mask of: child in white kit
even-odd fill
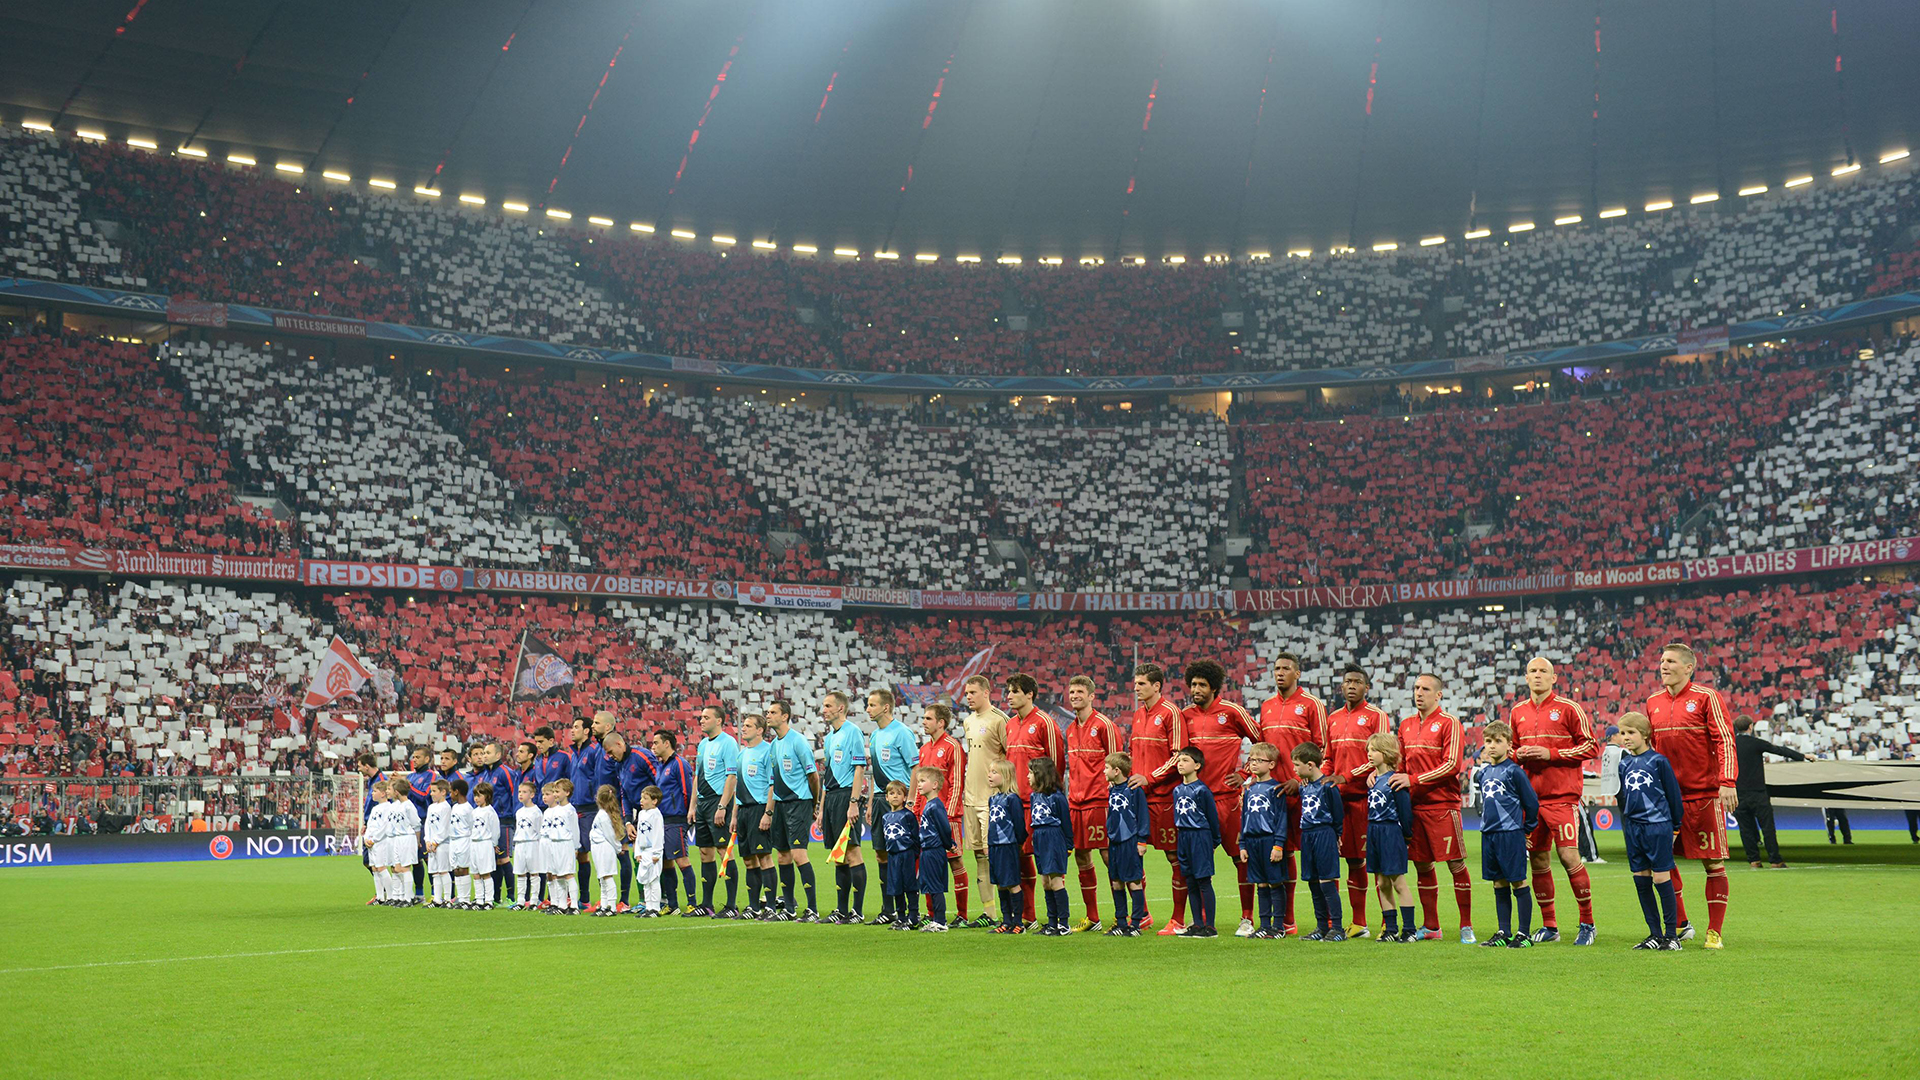
[[[484,911],[494,906],[494,872],[497,867],[497,846],[500,836],[500,823],[498,815],[492,806],[493,787],[489,782],[481,781],[473,788],[472,827],[469,839],[469,863],[470,879],[477,894],[475,907]]]
[[[422,821],[410,797],[404,780],[389,780],[389,791],[393,797],[389,805],[394,806],[395,820],[390,869],[395,885],[395,901],[398,906],[410,906],[419,902],[412,894],[410,886],[413,866],[418,862]]]
[[[657,786],[648,786],[641,793],[640,806],[634,813],[635,838],[632,852],[635,878],[641,888],[641,903],[636,912],[638,917],[658,917],[661,909],[661,877],[663,870],[664,836],[664,821],[658,806],[664,795]]]
[[[531,780],[523,780],[518,787],[519,808],[517,812],[513,837],[512,870],[517,881],[515,909],[533,908],[537,906],[537,884],[543,876],[540,854],[542,811],[535,803],[536,787]]]
[[[470,861],[468,847],[473,825],[473,811],[468,799],[469,788],[465,779],[455,776],[448,782],[453,806],[449,841],[454,907],[469,908],[472,903],[472,883],[468,873]]]
[[[545,797],[547,805],[543,815],[541,856],[548,883],[549,913],[573,914],[577,911],[577,893],[575,886],[576,853],[578,849],[578,817],[569,804],[573,787],[571,781],[563,778],[549,785]]]
[[[452,894],[451,875],[452,868],[450,840],[452,820],[452,807],[448,800],[450,789],[446,780],[435,779],[429,786],[430,802],[424,824],[424,835],[427,857],[428,871],[431,876],[431,907],[450,907]]]
[[[392,892],[389,881],[389,870],[391,849],[389,845],[393,823],[387,781],[381,780],[370,785],[368,793],[374,804],[367,813],[363,827],[363,844],[368,850],[368,863],[374,877],[376,892],[371,903],[386,905],[391,902]]]
[[[623,819],[618,803],[617,793],[611,785],[602,785],[596,792],[597,811],[590,832],[590,853],[595,876],[599,879],[601,903],[592,914],[610,916],[616,913],[615,903],[610,898],[617,896],[617,880],[620,848],[624,839],[622,827]]]

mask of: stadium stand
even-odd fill
[[[801,581],[818,580],[826,571],[796,547],[776,561],[757,537],[761,519],[749,487],[721,464],[687,425],[647,396],[625,387],[497,381],[456,371],[432,384],[439,415],[450,430],[461,433],[538,512],[562,518],[575,530],[594,567],[612,572],[710,578]]]
[[[818,333],[799,321],[792,273],[797,266],[783,259],[690,251],[660,243],[620,237],[573,237],[569,241],[576,262],[604,284],[601,290],[633,308],[647,321],[649,348],[669,354],[780,366],[838,366],[838,360]]]
[[[0,128],[0,254],[9,273],[52,280],[127,288],[146,288],[146,277],[125,272],[121,249],[96,234],[92,223],[81,218],[82,197],[89,187],[60,140],[51,134]]]
[[[1782,438],[1749,459],[1711,508],[1715,516],[1697,533],[1670,537],[1664,549],[1668,557],[1723,555],[1737,551],[1803,547],[1920,533],[1920,400],[1920,345],[1903,340],[1886,342],[1870,359],[1855,359],[1843,385],[1798,414]]]
[[[1240,285],[1256,327],[1245,353],[1252,368],[1299,369],[1393,362],[1430,353],[1433,331],[1421,321],[1430,300],[1447,277],[1443,256],[1424,248],[1404,252],[1324,254],[1314,258],[1259,262],[1241,272]]]
[[[323,365],[288,347],[255,349],[236,343],[199,342],[164,345],[162,358],[181,374],[196,402],[221,426],[242,480],[283,500],[301,516],[303,546],[315,557],[522,567],[585,564],[565,528],[529,521],[515,510],[512,489],[434,422],[424,390],[411,397],[390,378],[363,367]]]
[[[200,425],[149,350],[134,345],[35,333],[0,342],[0,534],[13,541],[68,540],[91,546],[270,555],[291,547],[290,527],[257,508],[234,502],[224,446]]]

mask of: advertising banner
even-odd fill
[[[841,610],[843,606],[843,590],[837,586],[767,583],[738,583],[735,590],[736,602],[742,605],[790,610]]]
[[[294,556],[266,557],[128,549],[103,549],[56,541],[42,544],[0,544],[0,568],[56,569],[138,576],[195,578],[296,583],[299,579],[300,561]]]
[[[384,563],[370,563],[322,560],[304,560],[300,579],[308,586],[391,589],[415,589],[448,592],[462,591],[463,573],[456,568]]]
[[[228,309],[226,303],[220,303],[169,297],[167,303],[166,318],[169,323],[210,328],[225,328],[228,324]]]
[[[500,592],[529,592],[645,598],[733,601],[735,590],[730,582],[677,579],[581,572],[531,571],[482,569],[470,571],[472,588],[479,591]]]
[[[1678,331],[1676,335],[1676,352],[1683,354],[1691,354],[1720,351],[1728,348],[1730,341],[1730,328],[1724,324],[1720,326]]]
[[[315,334],[334,337],[353,338],[368,338],[368,323],[362,321],[321,315],[314,315],[275,311],[270,315],[274,329],[303,334]]]
[[[144,862],[208,861],[219,862],[252,859],[358,854],[353,838],[339,839],[333,831],[231,831],[227,832],[135,833],[80,835],[42,835],[0,838],[0,868]]]

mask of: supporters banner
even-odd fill
[[[851,606],[894,607],[906,608],[912,605],[909,590],[902,588],[880,588],[861,586],[844,586],[842,590],[844,604]]]
[[[324,560],[304,560],[299,579],[309,586],[392,589],[413,589],[448,592],[457,592],[463,589],[463,573],[457,568],[385,563],[370,563]]]
[[[1226,610],[1234,607],[1235,595],[1232,590],[1198,590],[1196,591],[1125,593],[1116,592],[1042,593],[1032,595],[1030,608],[1037,611],[1087,612],[1160,612]]]
[[[599,573],[481,569],[470,571],[470,587],[480,591],[501,592],[526,592],[669,599],[734,601],[736,588],[729,582],[675,579]]]
[[[1686,560],[1681,564],[1687,581],[1707,581],[1720,579],[1783,575],[1904,563],[1920,558],[1920,537],[1899,537],[1885,540],[1865,541],[1819,547],[1733,555]]]
[[[56,541],[42,544],[0,544],[0,568],[68,570],[136,576],[298,582],[300,562],[295,556],[265,557],[127,549],[103,549]]]
[[[514,702],[535,701],[543,699],[553,693],[575,685],[575,675],[572,668],[543,637],[527,632],[522,637],[514,672],[511,697]]]
[[[225,328],[228,324],[228,306],[224,303],[220,303],[169,297],[166,310],[166,318],[169,323],[208,328]]]
[[[273,329],[302,334],[314,334],[332,337],[353,338],[368,338],[368,323],[358,320],[325,316],[271,311]]]
[[[844,602],[843,588],[836,586],[795,584],[757,583],[738,583],[735,588],[737,604],[789,610],[841,610]]]
[[[333,831],[288,831],[250,831],[155,833],[116,833],[77,835],[40,835],[0,839],[0,868],[148,862],[203,861],[232,861],[245,859],[357,854],[354,838],[338,838]]]
[[[1003,611],[1028,610],[1031,605],[1031,594],[1003,592],[924,590],[908,590],[910,607],[924,610],[960,610]]]
[[[1676,352],[1683,354],[1693,354],[1726,350],[1730,343],[1730,328],[1725,325],[1721,326],[1678,331],[1675,336],[1676,342]]]

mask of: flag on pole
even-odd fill
[[[340,637],[335,636],[327,650],[322,656],[320,666],[306,692],[302,702],[304,708],[315,709],[329,704],[342,697],[355,695],[369,680],[370,674],[351,649]]]
[[[575,677],[572,667],[555,652],[552,646],[539,636],[524,632],[512,681],[511,700],[516,702],[540,700],[557,690],[574,685]]]
[[[991,645],[978,652],[965,663],[958,673],[943,685],[949,697],[958,700],[968,679],[985,671],[997,646]]]
[[[359,725],[356,717],[350,714],[338,714],[327,712],[318,714],[318,722],[321,730],[332,737],[344,739],[355,731]]]
[[[851,832],[854,822],[850,815],[830,852],[829,861],[835,864],[844,864],[851,839]]]
[[[722,859],[723,870],[726,877],[733,877],[736,873],[735,864],[738,849],[737,834],[730,833],[729,842]]]

